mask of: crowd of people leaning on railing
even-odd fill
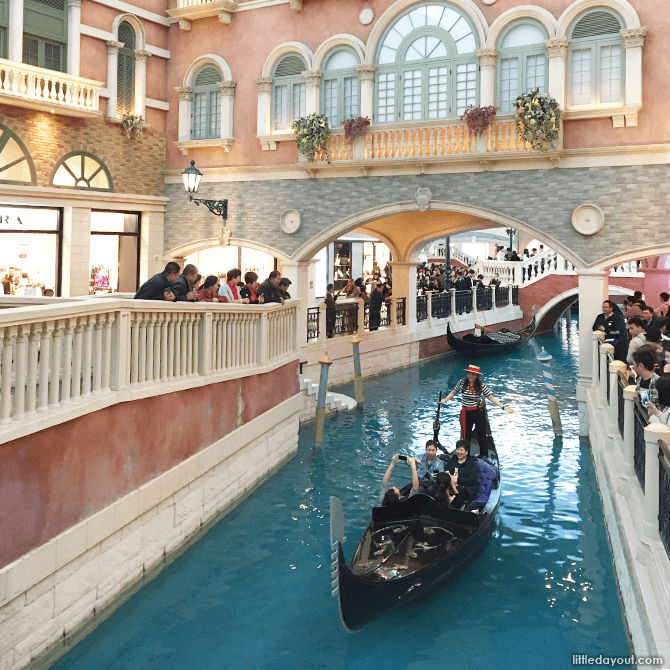
[[[622,307],[610,300],[605,300],[602,306],[603,312],[596,319],[592,328],[605,333],[605,342],[614,346],[614,359],[628,364],[628,381],[636,385],[640,402],[648,410],[650,422],[660,421],[670,426],[670,334],[668,330],[670,304],[670,295],[666,292],[660,293],[660,304],[655,308],[645,303],[640,291],[634,293],[633,299],[624,299]]]
[[[268,278],[259,284],[258,274],[252,271],[245,273],[243,283],[241,270],[235,268],[226,272],[225,279],[213,274],[203,279],[198,272],[198,267],[188,263],[181,272],[179,264],[175,262],[169,262],[161,273],[155,275],[142,285],[136,294],[134,299],[161,300],[172,302],[197,302],[253,304],[284,303],[290,296],[288,289],[292,282],[287,278],[282,278],[279,270],[270,272]]]
[[[429,266],[424,263],[417,267],[417,293],[422,296],[428,292],[439,293],[453,289],[460,291],[470,290],[474,288],[481,291],[491,287],[500,288],[501,282],[497,273],[486,284],[483,274],[476,275],[474,268],[455,268],[450,266],[448,272],[445,264],[433,264]]]

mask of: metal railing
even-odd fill
[[[662,440],[659,440],[659,513],[658,517],[659,523],[659,533],[667,555],[670,559],[670,452]]]
[[[335,305],[335,308],[332,333],[335,335],[343,335],[352,334],[358,330],[358,303],[346,304]]]
[[[492,288],[486,287],[482,289],[478,289],[476,294],[477,304],[477,311],[484,311],[492,309],[493,305],[493,293]]]
[[[502,290],[498,289],[495,293],[495,307],[500,308],[509,306],[510,299],[509,298],[509,290]]]
[[[464,291],[455,291],[455,302],[456,312],[459,316],[464,313],[469,313],[472,311],[473,301],[472,290],[466,290]]]
[[[309,340],[318,339],[319,335],[319,307],[313,307],[307,309],[307,338],[309,342]]]
[[[418,295],[416,301],[416,318],[417,322],[425,321],[428,317],[427,308],[427,296],[423,295]]]
[[[639,401],[637,398],[634,405],[634,456],[633,461],[635,473],[644,493],[645,487],[645,471],[646,449],[644,433],[644,429],[648,424],[648,415],[646,411]]]
[[[403,296],[403,298],[396,298],[396,325],[406,325],[406,300]]]
[[[443,292],[441,293],[433,293],[431,299],[431,314],[432,318],[448,318],[451,314],[451,292]]]
[[[518,306],[519,304],[519,287],[517,286],[513,286],[512,289],[512,304]]]

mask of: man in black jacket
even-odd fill
[[[178,263],[174,262],[169,262],[165,267],[164,271],[155,275],[142,285],[134,297],[136,299],[160,300],[175,301],[175,295],[169,291],[171,285],[178,279],[180,268]]]
[[[197,291],[192,290],[192,285],[195,281],[198,275],[198,271],[197,267],[191,264],[187,264],[182,273],[175,282],[171,285],[170,290],[174,295],[176,301],[198,301]]]
[[[268,278],[258,287],[258,296],[264,296],[264,304],[271,303],[279,303],[284,304],[284,300],[279,293],[278,288],[277,288],[281,280],[281,274],[276,269],[270,273]]]

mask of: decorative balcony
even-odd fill
[[[99,107],[99,90],[103,86],[103,82],[86,79],[65,73],[45,69],[0,58],[0,102],[11,105],[32,109],[51,112],[55,114],[80,117],[93,117],[101,114]]]
[[[177,0],[176,7],[167,10],[168,15],[174,19],[178,19],[180,28],[187,31],[191,29],[191,21],[213,17],[217,17],[221,23],[229,24],[232,19],[232,15],[237,9],[239,3],[228,0]]]

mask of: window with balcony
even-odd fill
[[[459,118],[468,106],[477,105],[479,97],[479,64],[474,51],[478,45],[474,30],[468,19],[453,7],[445,4],[429,4],[408,11],[401,15],[386,32],[380,42],[376,57],[377,72],[376,81],[375,122],[382,123]]]
[[[568,104],[570,108],[582,109],[612,106],[618,106],[624,103],[624,83],[625,45],[620,31],[625,25],[620,16],[610,9],[598,8],[583,13],[574,23],[568,33],[569,42],[568,57]]]
[[[514,102],[518,96],[539,88],[540,93],[546,93],[548,84],[548,55],[543,43],[548,37],[545,28],[535,21],[523,21],[512,25],[503,32],[498,41],[498,52],[496,72],[497,83],[496,100],[502,113],[510,113],[515,111]]]
[[[119,48],[118,54],[117,77],[117,115],[134,114],[135,63],[136,35],[134,28],[129,23],[124,21],[119,24],[118,33],[119,42],[123,43],[123,47]]]
[[[50,70],[66,72],[67,33],[67,4],[65,0],[24,0],[23,63]]]
[[[192,114],[191,139],[212,139],[221,137],[221,96],[218,84],[222,81],[222,73],[215,67],[210,65],[202,68],[196,76],[193,87]]]
[[[306,115],[306,85],[302,72],[306,70],[307,66],[303,59],[296,54],[288,54],[281,59],[274,68],[272,90],[272,113],[273,129],[277,131],[290,129],[293,122]]]
[[[323,73],[321,88],[322,113],[327,117],[331,128],[337,127],[345,120],[358,117],[360,113],[360,100],[359,77],[355,67],[358,63],[358,57],[351,49],[339,49],[328,56],[322,69]]]

